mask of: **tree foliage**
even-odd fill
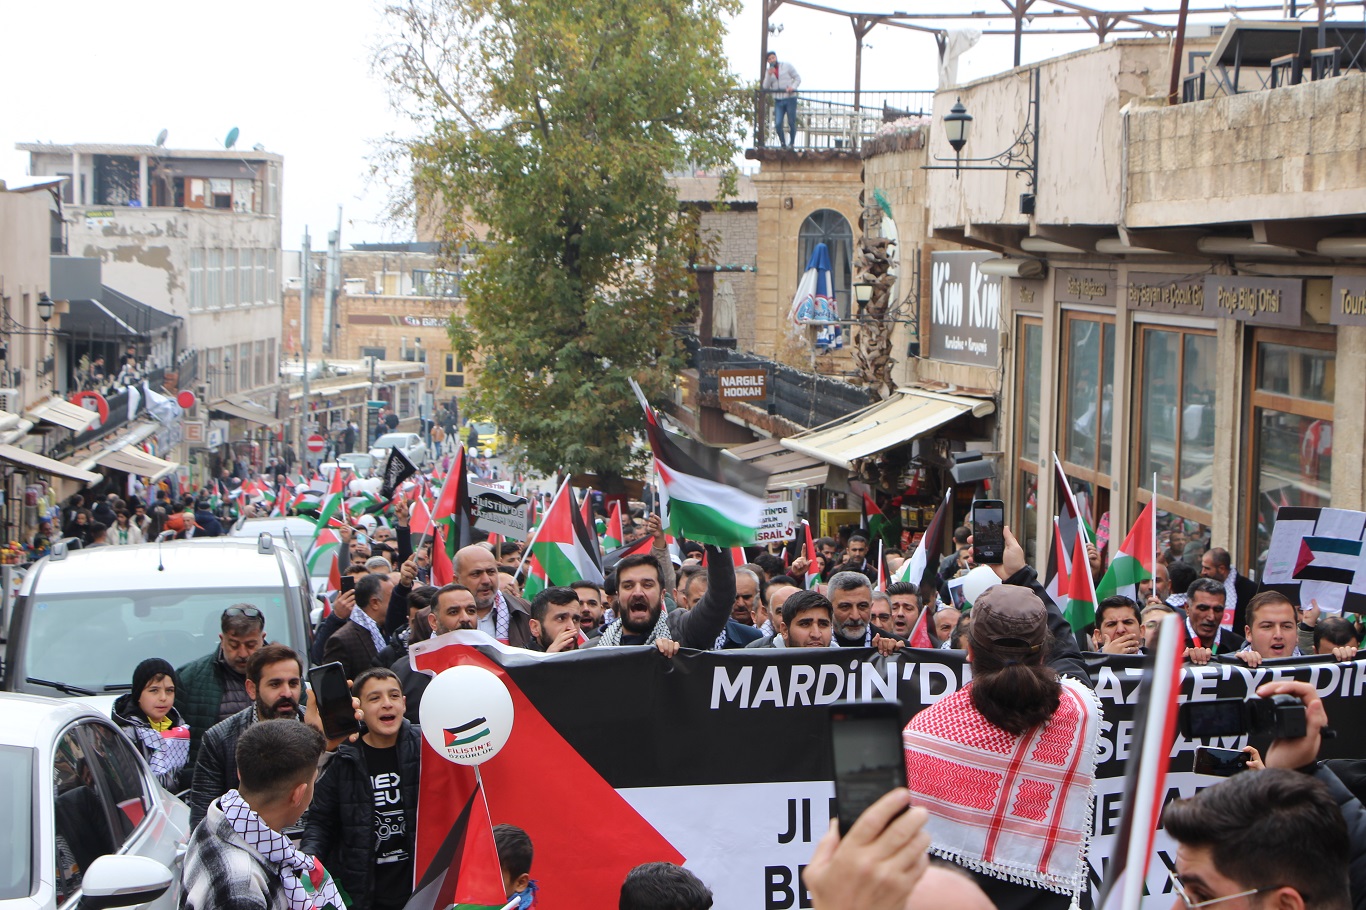
[[[411,150],[418,196],[438,199],[442,238],[452,244],[478,237],[475,271],[467,277],[465,317],[452,325],[453,346],[477,359],[476,407],[519,438],[533,467],[547,473],[562,468],[613,476],[630,470],[641,415],[626,381],[634,376],[653,397],[670,388],[681,361],[673,327],[687,320],[686,305],[696,284],[688,264],[698,254],[696,225],[681,214],[667,174],[726,164],[737,147],[742,112],[739,86],[725,65],[723,15],[737,11],[736,0],[439,0],[392,9],[399,35],[379,56],[392,82],[416,107],[432,115]]]

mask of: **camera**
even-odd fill
[[[1307,717],[1306,708],[1302,701],[1294,696],[1281,694],[1267,698],[1253,697],[1246,700],[1233,698],[1184,703],[1179,709],[1180,732],[1188,739],[1207,739],[1242,735],[1269,736],[1274,739],[1298,738],[1307,735]]]

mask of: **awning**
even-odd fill
[[[210,409],[227,415],[231,417],[246,420],[269,428],[278,427],[282,422],[265,410],[245,402],[234,401],[223,399],[210,404]]]
[[[853,470],[854,462],[932,432],[955,418],[969,413],[978,418],[991,414],[995,407],[993,401],[916,389],[901,391],[898,395],[815,430],[782,440],[784,447],[846,470]]]
[[[66,478],[88,484],[100,481],[102,477],[97,473],[71,466],[59,461],[6,444],[0,444],[0,461],[32,469],[47,474]]]
[[[142,424],[119,436],[113,443],[96,454],[89,457],[78,466],[84,469],[97,465],[141,476],[146,476],[155,481],[175,471],[179,465],[154,456],[136,447],[138,443],[157,432],[159,426],[155,424]]]
[[[98,418],[98,413],[58,398],[52,398],[31,409],[26,414],[30,419],[44,421],[79,433],[90,427]]]
[[[727,449],[729,454],[771,472],[766,487],[768,491],[784,491],[824,485],[828,482],[831,465],[814,457],[786,448],[780,439],[766,439]]]

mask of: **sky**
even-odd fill
[[[371,175],[375,141],[405,126],[369,65],[373,45],[383,28],[383,2],[370,0],[236,0],[231,4],[158,0],[45,0],[37,3],[3,0],[0,19],[9,38],[0,57],[0,178],[27,174],[27,155],[13,149],[16,141],[152,143],[164,127],[171,148],[219,148],[231,127],[240,129],[239,149],[259,144],[284,156],[283,243],[296,250],[308,225],[318,246],[343,209],[342,244],[411,240],[411,225],[385,221],[386,186]],[[770,46],[797,66],[807,89],[850,90],[853,86],[854,37],[848,19],[784,5],[774,16]],[[891,90],[934,90],[938,55],[932,36],[879,26],[865,38],[863,88]],[[745,80],[758,79],[762,0],[746,0],[724,39],[731,68]],[[987,36],[961,59],[961,82],[1010,68],[1011,39]],[[1025,63],[1095,44],[1093,36],[1026,37]],[[825,0],[833,7],[878,11],[913,6],[905,0]],[[992,8],[997,0],[935,0],[934,9]]]

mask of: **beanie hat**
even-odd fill
[[[169,662],[160,658],[148,658],[139,663],[133,672],[131,693],[134,700],[139,699],[146,686],[153,680],[162,676],[169,677],[174,684],[178,686],[178,680],[175,670]]]

